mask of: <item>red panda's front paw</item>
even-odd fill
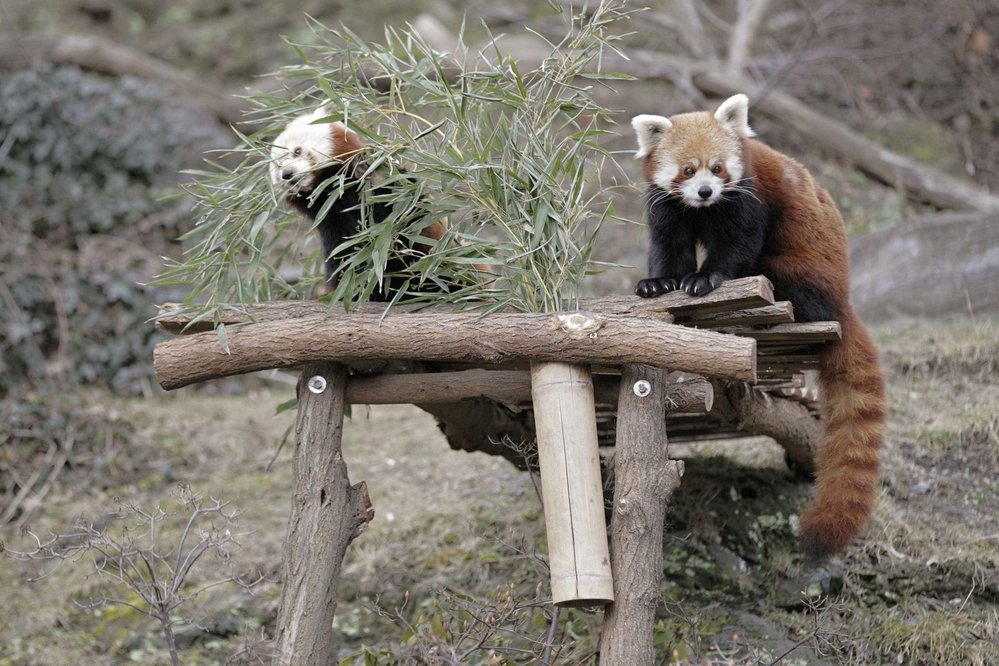
[[[648,278],[639,281],[635,288],[635,293],[639,296],[645,298],[655,297],[668,292],[677,290],[679,286],[678,280],[670,278]]]
[[[709,293],[719,286],[724,281],[724,277],[719,273],[694,272],[687,275],[680,281],[679,288],[688,294],[694,296],[703,296]]]

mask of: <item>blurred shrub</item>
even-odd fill
[[[132,78],[111,79],[87,74],[70,67],[18,70],[0,79],[0,211],[20,228],[41,237],[55,236],[66,242],[88,233],[130,230],[154,213],[164,216],[160,223],[175,227],[182,222],[184,210],[158,199],[172,192],[181,168],[193,166],[218,129],[206,124],[190,122],[191,111],[165,98],[159,86]]]
[[[19,401],[9,400],[0,402],[0,421],[4,426],[0,431],[0,525],[9,522],[25,524],[52,489],[64,484],[94,490],[105,489],[127,477],[136,469],[137,450],[127,445],[135,435],[133,426],[119,414],[99,404],[91,404],[74,393],[54,391],[41,394],[29,391]]]
[[[184,198],[163,199],[177,190],[180,169],[197,165],[204,150],[224,145],[223,133],[211,117],[166,97],[159,86],[132,78],[111,79],[84,73],[72,67],[43,67],[0,75],[0,350],[0,397],[19,385],[54,378],[70,383],[109,382],[118,391],[135,392],[148,385],[151,363],[153,303],[170,297],[140,285],[160,269],[160,256],[179,252],[174,240],[186,228],[191,206]]]

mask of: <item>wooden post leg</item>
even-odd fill
[[[614,581],[614,603],[607,607],[599,644],[601,666],[641,666],[654,664],[653,633],[656,610],[660,600],[664,520],[668,503],[674,491],[679,485],[684,463],[668,460],[665,418],[670,384],[667,380],[667,371],[647,366],[628,365],[623,367],[618,406],[616,441],[614,460],[614,500],[610,530],[610,549]]]
[[[303,369],[298,386],[299,400],[293,468],[293,500],[282,564],[282,591],[278,615],[274,664],[327,664],[333,661],[332,624],[336,606],[335,590],[347,546],[366,526],[373,514],[365,483],[351,486],[341,452],[346,367],[333,363],[312,363]]]
[[[548,545],[552,593],[555,604],[562,606],[605,604],[612,599],[613,589],[603,504],[593,386],[589,367],[563,363],[534,363],[532,367],[532,390],[538,446],[539,463]]]

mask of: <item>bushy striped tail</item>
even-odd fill
[[[821,356],[819,374],[822,393],[823,437],[816,459],[816,497],[801,519],[802,546],[806,557],[814,561],[823,559],[846,548],[858,535],[865,525],[874,507],[880,478],[880,448],[884,438],[886,409],[884,378],[878,360],[877,351],[867,331],[850,307],[841,315],[842,339],[828,346]]]

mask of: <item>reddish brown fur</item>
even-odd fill
[[[333,157],[340,158],[350,158],[358,155],[364,150],[364,146],[357,134],[348,130],[342,123],[332,123],[330,125],[333,142]]]
[[[762,273],[785,284],[811,287],[823,295],[842,324],[842,339],[828,346],[819,360],[823,401],[824,433],[816,458],[817,493],[813,504],[805,511],[801,523],[802,548],[815,560],[845,549],[862,530],[875,504],[880,472],[879,450],[883,439],[886,402],[883,377],[874,344],[849,303],[849,269],[847,237],[842,219],[830,195],[815,183],[806,169],[790,158],[753,139],[739,139],[719,123],[711,112],[674,115],[665,137],[643,160],[643,173],[647,181],[665,188],[664,178],[681,184],[686,160],[696,158],[703,165],[716,158],[741,157],[744,177],[770,217],[778,220],[773,245],[778,251],[764,255]],[[731,176],[727,172],[721,176],[728,182]]]
[[[840,341],[829,345],[820,358],[820,378],[823,402],[824,434],[816,459],[817,494],[813,503],[804,513],[801,523],[802,544],[807,555],[817,559],[845,549],[861,531],[874,507],[880,475],[879,451],[884,437],[886,402],[883,376],[872,339],[849,303],[849,271],[847,239],[842,219],[827,191],[816,185],[802,165],[755,140],[743,141],[743,157],[747,174],[755,176],[755,192],[769,209],[781,211],[778,244],[783,251],[767,265],[765,272],[790,282],[811,284],[820,289],[838,311],[843,333]]]

